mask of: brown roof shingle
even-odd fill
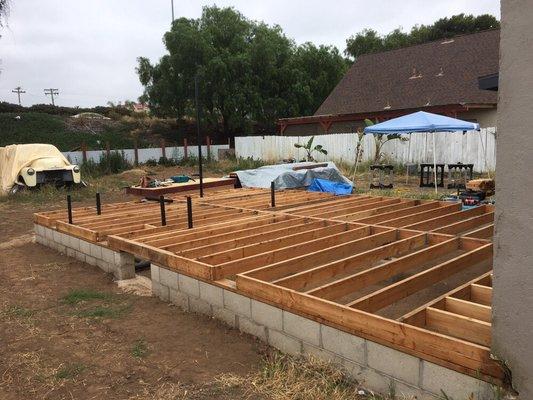
[[[497,93],[478,89],[478,77],[498,72],[499,58],[499,30],[495,29],[472,34],[457,36],[452,39],[436,41],[384,52],[360,56],[315,113],[315,115],[360,113],[387,110],[415,108],[431,105],[497,103]]]

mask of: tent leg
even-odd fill
[[[435,132],[433,132],[433,152],[434,170],[434,178],[435,194],[439,193],[438,192],[437,183],[437,179],[436,160],[436,155],[435,148],[436,150],[435,137]]]

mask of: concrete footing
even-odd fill
[[[239,294],[227,289],[151,264],[152,293],[163,301],[170,302],[184,310],[211,316],[241,331],[254,336],[285,353],[297,356],[312,356],[335,364],[368,389],[384,394],[394,393],[399,399],[433,400],[447,398],[458,400],[497,400],[497,395],[489,383],[362,338]],[[119,279],[126,279],[135,277],[134,259],[133,255],[112,250],[35,224],[36,241],[89,264],[95,265]]]
[[[134,256],[130,254],[122,252],[116,252],[100,245],[91,243],[34,223],[35,238],[36,242],[54,249],[69,256],[77,259],[88,264],[97,266],[105,272],[113,274],[117,280],[129,279],[135,277],[135,265]]]

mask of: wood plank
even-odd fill
[[[494,226],[495,225],[491,224],[490,225],[474,230],[466,234],[465,237],[484,239],[492,240],[492,239],[494,235]]]
[[[485,346],[489,347],[491,343],[491,324],[483,321],[456,314],[435,308],[429,307],[426,311],[426,328],[448,335],[466,340]]]
[[[488,380],[492,377],[500,381],[503,377],[503,371],[500,365],[490,357],[490,350],[486,347],[417,327],[401,323],[325,300],[303,293],[279,287],[253,278],[243,274],[238,274],[236,282],[237,290],[252,297],[266,300],[297,313],[304,313],[327,323],[331,323],[351,333],[414,355],[469,374],[478,378]]]
[[[436,201],[431,202],[427,202],[400,210],[393,211],[357,220],[358,222],[368,224],[380,224],[381,222],[413,214],[424,211],[436,209],[440,207],[440,203]]]
[[[390,261],[332,283],[315,289],[308,292],[309,294],[330,300],[334,300],[373,284],[383,281],[401,273],[406,272],[419,265],[430,260],[449,253],[457,249],[459,245],[458,239],[454,238],[445,242],[434,245],[403,256],[395,260]]]
[[[490,287],[477,284],[471,284],[470,287],[470,300],[473,302],[478,303],[489,306],[492,304],[492,288]]]
[[[355,221],[359,220],[363,218],[395,211],[397,211],[415,206],[415,205],[419,204],[419,200],[402,200],[403,201],[391,205],[381,206],[374,208],[362,211],[355,212],[341,216],[343,221]]]
[[[452,203],[448,205],[444,205],[432,210],[424,211],[409,215],[380,222],[379,224],[385,226],[402,228],[417,222],[422,221],[446,214],[452,213],[461,209],[461,203]]]
[[[490,243],[476,249],[444,262],[423,271],[419,273],[383,288],[348,304],[351,307],[370,312],[375,312],[399,300],[409,296],[458,272],[482,261],[487,260],[492,258],[492,244]]]
[[[432,218],[428,220],[405,226],[406,229],[420,230],[425,231],[431,231],[440,227],[447,226],[454,223],[457,223],[457,221],[462,222],[466,219],[479,216],[485,213],[484,207],[480,206],[481,207],[476,207],[465,210],[456,211],[445,215]],[[440,232],[443,233],[450,233],[448,232]]]
[[[468,301],[461,299],[450,297],[446,297],[444,303],[444,310],[450,312],[490,323],[492,319],[492,311],[491,307],[484,305]]]

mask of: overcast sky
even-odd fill
[[[162,42],[163,33],[169,29],[171,17],[170,0],[12,0],[8,24],[1,32],[0,45],[1,72],[0,77],[0,101],[17,102],[17,96],[10,91],[18,85],[27,91],[22,98],[23,105],[51,102],[43,93],[44,88],[58,88],[60,92],[55,104],[70,106],[105,105],[107,101],[136,100],[143,91],[135,72],[137,56],[145,56],[156,62],[165,52]],[[439,18],[463,12],[475,14],[490,13],[500,18],[499,0],[455,0],[439,1],[417,0],[258,0],[208,1],[174,0],[176,17],[198,18],[204,5],[233,6],[249,18],[280,25],[286,34],[298,43],[309,41],[319,44],[333,44],[343,52],[346,38],[365,28],[372,28],[381,33],[386,33],[398,27],[408,30],[415,24],[429,24]]]

